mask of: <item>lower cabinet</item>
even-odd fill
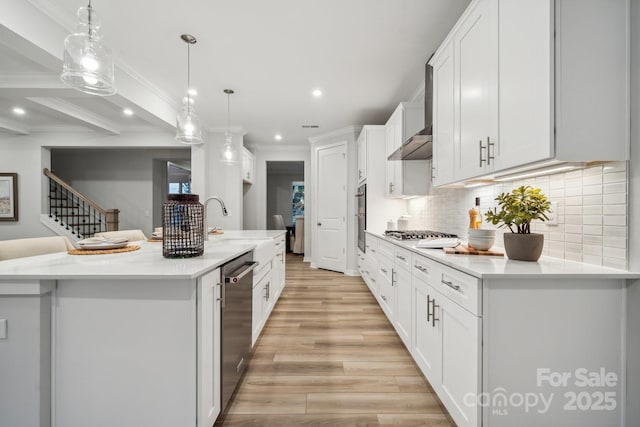
[[[411,274],[403,268],[399,268],[396,266],[393,271],[394,273],[394,278],[393,282],[395,294],[395,320],[394,325],[397,332],[407,349],[411,350],[412,344],[412,306]]]
[[[262,273],[257,283],[254,283],[252,298],[252,346],[254,345],[262,330],[269,312],[272,273],[270,265],[266,273]]]
[[[221,283],[220,270],[216,270],[201,277],[198,282],[197,289],[197,298],[199,302],[197,312],[197,329],[198,333],[197,342],[198,366],[197,389],[197,425],[206,426],[213,425],[221,411],[220,352],[220,333],[221,309],[219,300]]]
[[[442,352],[436,350],[441,347],[442,337],[441,328],[441,323],[435,321],[435,316],[432,316],[432,312],[431,303],[437,293],[435,289],[419,279],[412,277],[413,307],[412,313],[413,321],[413,343],[412,354],[415,361],[425,376],[429,381],[434,383],[438,380],[442,362]]]
[[[382,257],[378,258],[378,268],[377,275],[379,279],[379,291],[378,300],[385,314],[391,323],[394,323],[395,306],[394,299],[395,301],[395,296],[393,272],[393,263]]]

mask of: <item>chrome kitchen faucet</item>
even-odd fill
[[[222,210],[223,216],[228,216],[228,212],[224,203],[223,200],[216,196],[212,196],[208,198],[207,198],[204,203],[204,222],[203,220],[204,228],[204,241],[208,240],[208,234],[209,234],[208,230],[207,215],[207,207],[208,203],[212,200],[216,200],[220,203]]]

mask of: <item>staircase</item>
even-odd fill
[[[47,217],[42,222],[58,234],[67,236],[73,240],[83,239],[92,236],[96,233],[107,231],[118,231],[119,209],[113,209],[105,210],[85,196],[80,193],[46,168],[42,171],[48,179],[49,184],[48,205],[48,214],[42,215]]]

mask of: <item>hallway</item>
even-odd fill
[[[229,406],[227,414],[219,419],[215,426],[288,426],[455,426],[420,373],[386,317],[361,279],[323,270],[310,269],[300,256],[289,254],[287,258],[286,286],[254,350],[254,355],[246,374]]]

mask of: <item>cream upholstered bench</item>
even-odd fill
[[[0,241],[0,261],[46,254],[58,252],[66,252],[70,249],[75,249],[70,241],[65,236],[53,236],[49,237],[30,238],[10,240]]]

